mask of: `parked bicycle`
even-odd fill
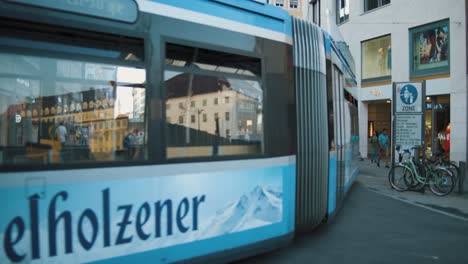
[[[460,172],[460,171],[459,167],[455,161],[450,161],[449,159],[445,158],[443,154],[441,153],[436,153],[433,158],[429,159],[426,160],[427,163],[436,165],[442,167],[446,168],[451,171],[454,177],[455,184],[455,188],[458,183]]]
[[[403,158],[401,162],[393,166],[389,172],[388,176],[391,187],[398,191],[415,190],[423,190],[427,185],[433,193],[439,196],[447,195],[454,190],[455,183],[455,179],[451,171],[444,167],[434,164],[427,164],[424,166],[415,163],[411,157],[410,149],[405,149],[403,152]]]

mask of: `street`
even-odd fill
[[[292,244],[282,249],[238,262],[243,263],[415,263],[468,263],[468,255],[465,251],[468,244],[468,216],[463,210],[430,203],[435,199],[446,204],[451,204],[450,200],[455,200],[454,204],[461,200],[467,203],[467,197],[456,194],[452,194],[447,197],[437,197],[428,191],[424,194],[407,192],[401,193],[395,191],[384,185],[388,169],[374,168],[364,160],[361,169],[361,174],[351,189],[341,210],[332,221],[307,234],[298,235]],[[426,204],[417,199],[412,197],[426,197]]]

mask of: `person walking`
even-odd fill
[[[66,153],[65,151],[66,143],[67,129],[63,121],[60,121],[59,125],[56,129],[55,134],[56,134],[56,138],[60,143],[60,156],[62,164],[66,159]]]
[[[377,166],[380,167],[380,161],[383,159],[385,163],[385,167],[388,168],[389,168],[388,160],[386,159],[386,155],[388,143],[387,129],[386,131],[385,127],[382,131],[382,133],[378,136],[379,148],[379,156],[377,162]]]
[[[370,139],[371,149],[371,163],[376,162],[377,164],[377,156],[379,148],[377,132],[375,131],[374,130],[373,134]]]

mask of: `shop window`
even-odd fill
[[[390,81],[391,79],[392,60],[391,43],[391,36],[389,35],[384,36],[361,42],[362,64],[362,83],[366,83],[386,81]]]
[[[445,74],[450,73],[450,44],[449,46],[450,36],[449,32],[450,28],[448,19],[409,29],[410,37],[410,77],[416,77],[440,74]]]
[[[426,137],[426,156],[436,155],[435,156],[441,155],[445,158],[449,158],[450,150],[450,122],[451,124],[450,115],[450,95],[442,95],[438,96],[426,97],[425,133]]]

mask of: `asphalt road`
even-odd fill
[[[409,263],[416,264],[439,263],[443,264],[456,263],[464,264],[468,263],[468,222],[435,212],[382,195],[363,186],[361,182],[355,182],[341,210],[332,222],[322,226],[308,234],[298,236],[288,247],[238,262],[236,264],[251,263],[335,263],[357,263],[361,264],[372,263]]]

